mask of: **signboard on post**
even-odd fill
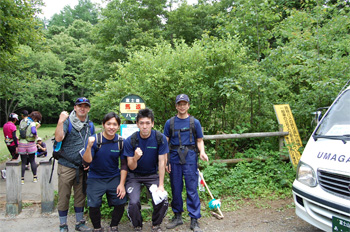
[[[299,133],[297,128],[289,105],[287,104],[284,104],[280,105],[274,105],[274,109],[277,117],[278,123],[283,125],[283,131],[288,132],[289,132],[289,135],[284,137],[285,142],[288,148],[291,162],[292,162],[293,166],[297,166],[298,163],[301,155],[299,151],[298,151],[301,146],[302,148],[302,144]]]
[[[136,116],[139,110],[146,108],[145,103],[142,98],[137,95],[128,95],[123,98],[120,103],[120,111],[123,117],[127,119],[127,120],[134,121],[136,120]]]
[[[120,128],[121,134],[121,136],[125,139],[127,138],[135,132],[140,130],[139,129],[136,124],[122,124]]]

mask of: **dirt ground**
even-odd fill
[[[202,217],[199,221],[202,230],[208,232],[271,232],[319,232],[321,231],[296,216],[292,198],[288,199],[268,201],[247,201],[238,209],[231,212],[223,212],[225,219],[219,220],[212,216],[206,217]],[[40,214],[40,205],[34,204],[24,208],[21,214],[15,217],[9,217],[4,215],[4,204],[0,209],[0,232],[22,231],[33,232],[43,232],[58,231],[59,222],[57,212],[49,214]],[[166,230],[165,225],[169,220],[168,216],[163,220],[162,228],[166,231],[180,232],[191,231],[189,228],[190,221],[188,217],[183,214],[184,221],[184,225],[179,226],[172,230]],[[123,222],[119,227],[120,232],[133,231],[129,222]],[[69,216],[69,225],[70,231],[74,231],[74,216]],[[144,224],[144,231],[150,231],[150,222]],[[103,222],[103,226],[108,226],[107,222]],[[88,223],[89,227],[92,224]]]

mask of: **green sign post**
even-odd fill
[[[146,106],[144,101],[140,96],[132,94],[133,95],[128,95],[123,98],[120,103],[120,111],[122,116],[128,120],[133,121],[137,120],[136,119],[136,116],[138,112],[140,109],[144,109]]]

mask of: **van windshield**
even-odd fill
[[[318,137],[321,136],[341,136],[350,137],[350,89],[347,89],[339,99],[333,105],[325,117],[320,124],[314,135]]]

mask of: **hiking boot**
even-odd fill
[[[60,232],[68,232],[69,230],[68,229],[68,225],[67,224],[63,224],[59,226],[60,230]]]
[[[173,217],[171,222],[166,225],[167,230],[168,229],[172,229],[179,225],[182,225],[183,223],[183,222],[182,218],[181,213],[175,213],[174,217]]]
[[[194,231],[195,232],[202,232],[202,231],[199,226],[199,224],[197,220],[198,219],[192,218],[191,219],[190,229]]]
[[[85,220],[83,220],[81,221],[77,223],[76,222],[75,229],[77,231],[87,231],[91,232],[93,230],[87,226],[86,227]]]
[[[161,225],[156,225],[158,226],[152,226],[151,232],[162,232],[162,230],[160,226]]]
[[[119,226],[112,226],[114,227],[109,227],[107,230],[107,232],[119,232],[118,227]]]
[[[142,232],[142,227],[134,227],[134,231],[141,232]]]

